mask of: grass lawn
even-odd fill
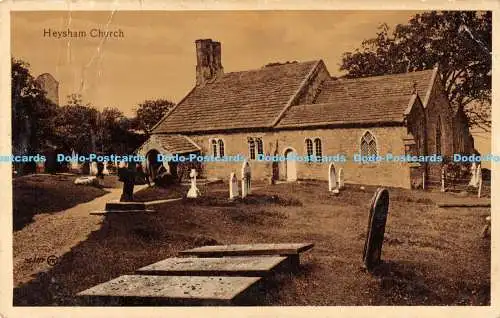
[[[24,284],[15,284],[14,305],[75,305],[73,294],[124,274],[131,274],[138,268],[175,255],[181,250],[209,244],[302,242],[313,242],[316,246],[302,257],[302,270],[294,275],[281,275],[266,284],[263,305],[490,305],[490,240],[481,238],[480,233],[484,223],[484,217],[491,212],[488,208],[462,208],[440,209],[433,204],[428,193],[390,188],[390,207],[382,256],[384,262],[378,269],[376,275],[371,275],[363,270],[361,265],[363,248],[366,233],[369,202],[376,188],[367,186],[365,191],[350,185],[337,197],[329,195],[326,182],[306,182],[273,185],[255,184],[252,196],[244,201],[228,202],[228,184],[214,184],[202,188],[203,197],[194,201],[184,200],[157,206],[158,213],[145,215],[126,215],[88,216],[102,219],[102,226],[58,260],[57,265]]]
[[[172,185],[167,188],[156,186],[149,187],[134,193],[134,201],[143,202],[160,200],[165,199],[171,199],[185,197],[187,192],[189,188],[188,186],[178,185]]]
[[[32,223],[34,215],[45,213],[52,213],[67,209],[80,203],[89,201],[107,193],[105,188],[118,187],[119,185],[116,176],[106,176],[102,188],[90,186],[76,185],[72,182],[78,177],[75,175],[57,174],[53,175],[47,174],[35,174],[18,177],[13,179],[13,226],[15,231],[22,229],[27,224]]]

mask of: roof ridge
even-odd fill
[[[317,60],[313,65],[307,74],[303,79],[294,93],[290,98],[284,107],[277,116],[274,120],[271,125],[272,127],[276,126],[287,112],[292,106],[297,97],[305,86],[306,86],[308,81],[313,75],[316,69],[323,63],[322,60]]]
[[[225,75],[242,73],[256,71],[260,71],[269,69],[274,68],[286,66],[295,65],[310,64],[314,64],[320,61],[322,59],[318,59],[314,60],[311,60],[299,62],[284,63],[279,65],[267,66],[263,66],[259,68],[245,70],[229,72],[223,74],[225,77]]]

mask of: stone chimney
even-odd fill
[[[196,71],[196,85],[201,86],[209,82],[211,82],[223,75],[223,67],[221,63],[221,46],[220,42],[216,42],[209,39],[200,39],[195,41],[196,47],[197,62]]]

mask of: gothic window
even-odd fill
[[[249,137],[248,139],[249,153],[251,161],[256,159],[255,150],[255,142],[253,138]]]
[[[311,139],[307,138],[305,141],[306,145],[306,148],[307,156],[310,157],[313,155],[313,143]]]
[[[371,133],[367,131],[362,137],[361,140],[361,155],[364,156],[377,155],[377,148],[376,141],[374,137]]]
[[[217,157],[217,141],[214,139],[212,139],[211,142],[212,155],[215,157]]]
[[[436,126],[435,140],[436,150],[436,154],[441,154],[441,141],[442,133],[441,120],[439,117]]]
[[[257,155],[262,155],[264,154],[262,138],[258,137],[248,137],[249,155],[251,160],[255,160]]]
[[[222,139],[219,139],[218,141],[219,153],[219,157],[223,157],[225,152],[224,151],[224,143]]]
[[[315,152],[316,158],[320,163],[322,160],[322,146],[321,139],[317,138],[314,140],[315,148]]]
[[[260,155],[263,155],[264,154],[263,149],[263,142],[261,138],[256,138],[257,149],[257,153]]]

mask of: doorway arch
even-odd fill
[[[147,173],[151,180],[155,180],[159,173],[160,168],[163,166],[163,163],[158,161],[158,156],[160,153],[156,149],[152,149],[147,153],[146,158],[146,167]]]
[[[284,153],[285,159],[284,164],[285,162],[285,177],[286,181],[296,181],[297,179],[297,152],[292,148],[287,148]]]

